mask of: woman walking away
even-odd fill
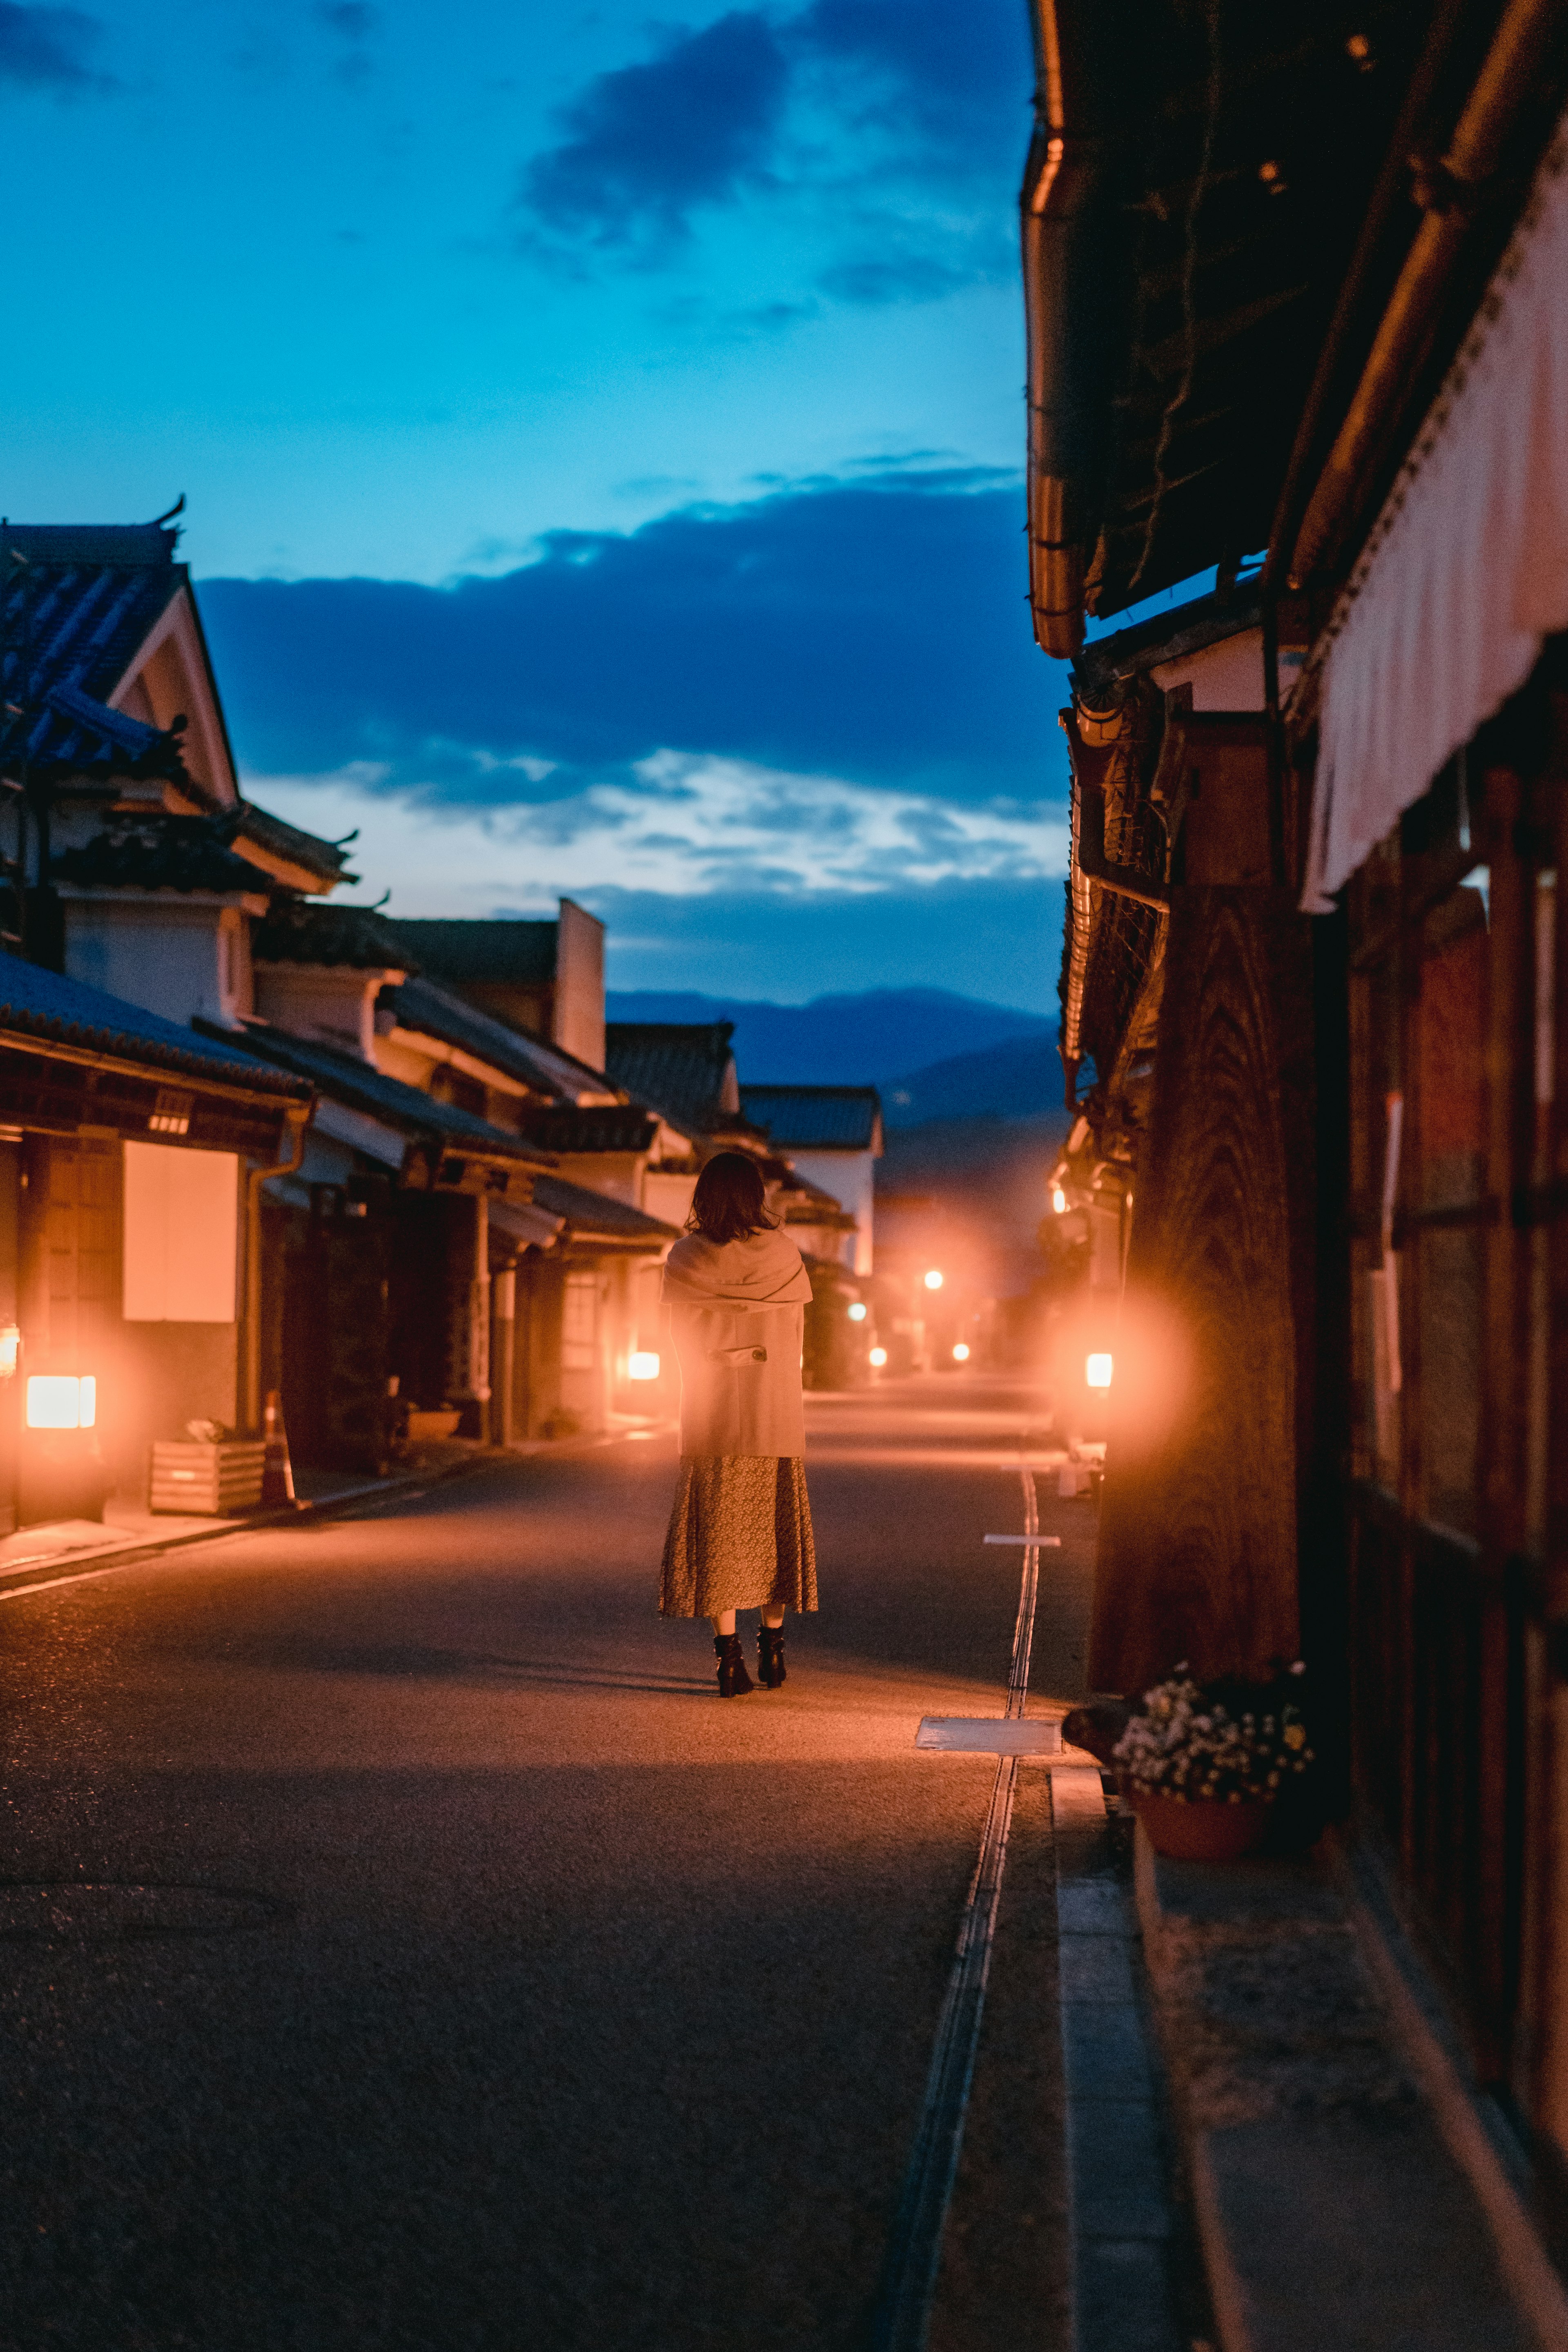
[[[812,1293],[799,1251],[766,1213],[762,1171],[744,1154],[721,1151],[707,1163],[697,1182],[686,1234],[671,1250],[662,1280],[682,1381],[679,1478],[663,1555],[660,1608],[664,1615],[710,1618],[714,1632],[720,1696],[726,1697],[752,1690],[736,1629],[736,1610],[760,1607],[759,1678],[774,1689],[785,1680],[783,1627],[785,1607],[814,1612],[817,1605],[815,1549],[805,1475],[801,1370],[805,1306]]]

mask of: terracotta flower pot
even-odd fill
[[[1255,1850],[1264,1837],[1271,1810],[1271,1800],[1243,1800],[1234,1803],[1214,1800],[1184,1801],[1164,1795],[1134,1791],[1131,1800],[1156,1853],[1169,1858],[1216,1863],[1238,1860]]]

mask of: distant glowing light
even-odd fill
[[[971,1351],[969,1346],[962,1341],[953,1345],[952,1354],[954,1360],[963,1363],[969,1360]]]
[[[1058,1215],[1066,1213],[1068,1207],[1067,1196],[1063,1188],[1059,1185],[1053,1188],[1051,1195],[1051,1204],[1053,1212]]]
[[[940,1290],[943,1285],[943,1276],[940,1271],[933,1269],[924,1274],[924,1286],[931,1291]]]
[[[862,1321],[867,1318],[868,1309],[864,1303],[857,1302],[850,1305],[847,1309],[848,1319],[858,1322]]]
[[[661,1357],[655,1351],[637,1350],[631,1353],[628,1363],[628,1376],[633,1381],[653,1381],[659,1377]]]
[[[19,1328],[15,1323],[0,1326],[0,1380],[13,1377],[17,1370],[21,1336]]]
[[[1095,1352],[1088,1356],[1086,1365],[1086,1382],[1091,1388],[1107,1389],[1110,1386],[1112,1378],[1112,1356],[1109,1353]]]
[[[868,1350],[868,1360],[872,1367],[879,1369],[885,1366],[888,1360],[888,1351],[884,1347],[877,1346]]]
[[[94,1427],[96,1417],[96,1377],[33,1375],[27,1381],[26,1418],[28,1428],[60,1430]]]

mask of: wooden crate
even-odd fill
[[[264,1441],[225,1440],[215,1442],[154,1442],[152,1450],[149,1505],[151,1511],[205,1516],[240,1515],[257,1508],[260,1504],[265,1451]]]

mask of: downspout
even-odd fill
[[[261,1236],[260,1197],[262,1185],[270,1179],[297,1173],[302,1164],[306,1130],[313,1106],[290,1107],[285,1114],[290,1131],[289,1156],[273,1166],[247,1169],[244,1426],[247,1435],[261,1434]]]
[[[1522,109],[1535,93],[1551,43],[1563,27],[1560,0],[1511,0],[1460,118],[1446,157],[1424,176],[1422,194],[1427,209],[1391,298],[1337,438],[1306,511],[1289,563],[1289,585],[1297,589],[1331,565],[1388,436],[1388,420],[1402,415],[1408,386],[1423,364],[1435,315],[1461,256],[1476,204],[1500,166],[1505,143]]]

